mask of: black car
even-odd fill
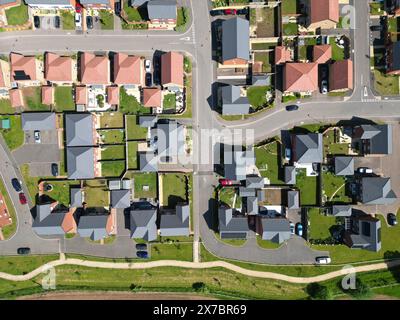
[[[54,20],[54,24],[55,28],[58,28],[56,29],[60,28],[60,18],[59,16],[55,16]]]
[[[88,29],[93,29],[93,17],[91,16],[87,16],[86,19],[86,24]]]
[[[40,28],[40,20],[39,16],[34,16],[34,24],[35,28]]]
[[[14,177],[11,181],[12,185],[16,192],[18,192],[22,191],[22,187],[21,184],[19,180],[15,178]]]
[[[210,15],[213,16],[215,16],[224,15],[224,11],[222,10],[212,10],[211,12],[210,10]]]
[[[152,74],[150,73],[146,73],[145,79],[145,83],[147,87],[151,87],[152,85]]]
[[[286,110],[289,111],[295,111],[299,109],[299,106],[295,105],[288,105],[287,107],[286,105]]]
[[[118,17],[119,16],[121,12],[121,2],[115,2],[115,9],[114,7],[115,13]]]
[[[30,248],[26,247],[22,247],[17,249],[17,253],[20,255],[26,255],[30,254]]]
[[[136,255],[137,255],[138,258],[147,259],[148,257],[148,252],[146,251],[137,251]]]
[[[387,217],[387,218],[389,225],[393,226],[397,225],[397,218],[395,214],[391,213],[389,213]]]
[[[381,25],[373,25],[375,26],[371,26],[370,29],[372,31],[381,31],[383,30],[383,26]]]
[[[136,244],[136,250],[141,251],[146,251],[147,249],[147,245],[143,243],[140,243]]]
[[[57,175],[58,177],[58,165],[56,163],[52,163],[51,165],[51,169],[52,175],[56,177]]]

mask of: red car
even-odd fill
[[[77,2],[76,5],[75,9],[76,13],[81,13],[82,9],[82,5],[81,4]]]
[[[233,181],[228,179],[220,179],[219,182],[221,186],[229,186],[233,185]]]
[[[225,15],[235,15],[237,14],[237,10],[235,9],[225,9],[224,12]]]
[[[25,193],[19,193],[19,200],[22,205],[25,205],[27,202],[27,200],[24,194]]]

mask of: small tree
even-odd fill
[[[318,283],[312,283],[307,286],[306,290],[312,300],[331,300],[333,295],[332,296],[332,292],[330,288],[324,285],[322,285]]]

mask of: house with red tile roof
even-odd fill
[[[348,59],[347,60],[337,61],[330,65],[329,76],[329,91],[345,91],[353,89],[353,64],[352,60]]]
[[[283,46],[276,46],[275,49],[275,64],[277,65],[282,64],[293,60],[291,58],[291,53],[289,49]]]
[[[119,105],[119,87],[117,86],[108,86],[107,89],[107,103],[111,105]]]
[[[25,56],[21,54],[11,53],[10,58],[11,69],[10,78],[11,82],[16,82],[22,85],[36,85],[40,82],[41,78],[40,73],[38,69],[39,64],[35,56]]]
[[[71,57],[65,56],[60,56],[56,54],[52,53],[45,53],[45,79],[52,82],[61,84],[66,83],[70,84],[74,81],[73,72],[73,61]]]
[[[132,85],[143,86],[144,82],[144,67],[142,58],[137,56],[129,55],[122,53],[115,53],[113,60],[114,71],[113,69],[113,83],[120,85]]]
[[[339,20],[339,0],[309,0],[308,7],[308,21],[307,28],[313,30],[320,28],[323,29],[335,29]]]
[[[87,90],[86,86],[78,86],[76,87],[75,88],[75,104],[78,105],[87,105],[88,101],[88,97]]]
[[[9,88],[10,86],[10,69],[9,64],[5,61],[0,59],[0,88]]]
[[[175,52],[169,52],[161,55],[161,83],[164,88],[170,89],[174,92],[176,88],[182,89],[184,86],[184,70],[183,72],[184,57],[181,53]]]
[[[105,85],[110,83],[109,77],[110,71],[109,60],[106,55],[97,55],[90,53],[86,52],[81,54],[80,59],[80,80],[82,84],[90,85],[95,84],[101,84]]]
[[[322,64],[326,63],[330,61],[332,57],[332,49],[331,45],[327,44],[325,45],[317,45],[313,46],[313,62],[320,64]]]
[[[284,66],[283,83],[283,92],[304,93],[310,93],[318,90],[318,63],[288,63]]]
[[[52,105],[54,102],[54,88],[51,86],[42,86],[41,90],[42,104],[48,105]]]
[[[162,96],[161,91],[159,88],[144,88],[143,91],[143,105],[146,107],[155,107],[153,108],[161,107],[161,100]]]
[[[21,89],[16,88],[14,89],[10,89],[9,92],[10,99],[11,105],[14,108],[24,107],[24,103]]]
[[[5,9],[7,9],[15,6],[19,6],[21,2],[21,0],[3,0],[1,1],[0,2],[0,10]]]

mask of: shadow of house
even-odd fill
[[[218,232],[218,213],[217,215],[218,209],[218,202],[216,199],[212,198],[208,200],[208,209],[204,214],[203,212],[203,217],[206,223],[207,223],[207,227],[215,232]]]

